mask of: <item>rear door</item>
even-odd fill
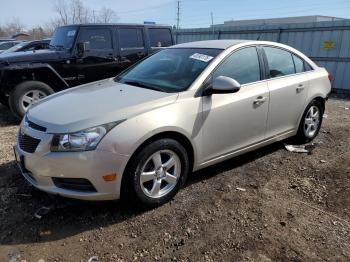
[[[98,80],[110,77],[116,75],[117,56],[114,47],[113,34],[112,27],[92,26],[90,27],[84,27],[80,30],[77,42],[80,43],[88,42],[89,44],[90,50],[86,52],[83,57],[77,59],[78,79],[80,83],[84,83]]]
[[[145,43],[145,36],[143,27],[117,27],[117,35],[119,50],[119,56],[120,66],[122,70],[132,65],[147,55],[147,51]]]
[[[271,46],[264,46],[263,48],[267,63],[269,79],[268,81],[268,85],[270,93],[270,101],[268,122],[267,129],[267,136],[270,137],[276,136],[284,133],[294,131],[297,127],[300,116],[305,107],[306,100],[309,83],[307,75],[304,73],[303,64],[299,57],[286,50]]]
[[[155,52],[166,47],[173,45],[173,39],[172,32],[170,28],[163,28],[149,27],[148,29],[147,27],[149,42],[151,52]]]

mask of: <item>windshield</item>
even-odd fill
[[[208,65],[222,50],[218,49],[186,48],[169,48],[161,51],[149,57],[130,69],[117,76],[116,81],[145,88],[153,89],[165,92],[180,92],[186,90],[203,71]]]
[[[66,26],[64,27],[60,27],[56,29],[54,33],[50,43],[50,47],[54,48],[67,49],[71,49],[74,42],[75,37],[77,33],[77,29],[79,29],[75,26]]]

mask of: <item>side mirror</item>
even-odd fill
[[[234,93],[239,91],[241,86],[239,82],[232,78],[223,76],[218,76],[220,77],[217,77],[213,80],[211,85],[207,87],[204,91],[204,95],[221,94]]]
[[[90,50],[90,43],[88,42],[79,42],[81,43],[77,43],[77,48],[78,56],[81,57],[87,52]]]

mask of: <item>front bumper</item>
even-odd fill
[[[17,137],[17,142],[14,148],[16,159],[19,164],[20,168],[25,179],[36,188],[49,193],[56,194],[66,197],[87,200],[108,200],[119,199],[120,195],[120,190],[122,175],[128,159],[128,157],[107,151],[99,150],[79,152],[51,152],[50,147],[52,135],[37,131],[27,127],[23,132],[27,135],[41,140],[34,153],[28,153],[21,149]],[[52,178],[62,178],[75,179],[80,178],[89,180],[96,190],[89,192],[68,189],[59,187],[54,182]],[[109,182],[103,181],[103,175],[116,173],[118,177],[113,181]]]

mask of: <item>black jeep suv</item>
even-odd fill
[[[154,25],[112,24],[88,24],[64,26],[57,28],[50,43],[50,49],[27,52],[22,52],[3,54],[0,58],[0,101],[4,106],[9,106],[14,115],[21,118],[31,104],[44,97],[61,90],[78,85],[114,76],[139,60],[160,49],[174,44],[171,27]]]

